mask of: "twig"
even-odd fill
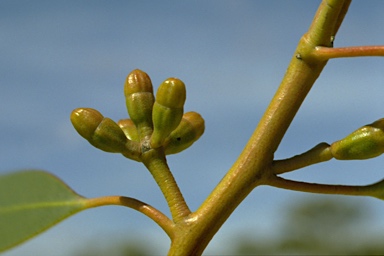
[[[285,179],[281,177],[276,176],[270,179],[268,185],[280,188],[297,191],[314,193],[327,194],[347,195],[360,196],[373,196],[371,190],[371,185],[360,186],[346,185],[335,185],[323,184],[311,183],[296,181]]]
[[[304,153],[287,159],[277,160],[273,161],[272,169],[274,174],[280,174],[292,171],[311,165],[326,161],[331,160],[333,157],[331,153],[329,144],[325,143],[320,143],[313,148],[308,151]]]
[[[357,57],[380,56],[384,56],[384,46],[363,46],[347,47],[333,48],[318,46],[313,53],[314,56],[320,60],[326,60],[334,58]]]
[[[147,216],[157,223],[167,234],[171,239],[174,237],[174,223],[166,216],[158,210],[150,205],[136,199],[128,197],[120,196],[107,196],[103,197],[86,199],[86,208],[90,208],[109,205],[118,205],[128,207],[140,212]]]
[[[183,220],[187,216],[191,213],[191,212],[183,197],[183,196],[169,168],[162,148],[157,149],[152,149],[142,154],[142,161],[143,163],[151,173],[162,192],[167,202],[171,212],[173,220],[176,223]]]

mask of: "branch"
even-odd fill
[[[140,212],[150,218],[158,224],[167,234],[171,239],[174,237],[174,223],[166,216],[161,212],[155,208],[143,202],[133,198],[121,196],[104,196],[104,197],[85,199],[87,200],[86,204],[86,208],[92,208],[101,206],[112,205],[118,205],[128,207]]]
[[[271,168],[274,154],[294,117],[312,86],[320,74],[327,62],[319,60],[312,55],[316,46],[332,46],[331,37],[335,36],[351,1],[347,0],[323,0],[309,30],[301,39],[296,50],[281,84],[260,122],[241,154],[228,172],[198,209],[185,220],[185,225],[188,225],[188,234],[182,235],[172,242],[169,255],[200,255],[214,235],[229,216],[242,201],[256,186],[267,183],[269,178],[273,173]]]
[[[384,46],[361,46],[349,47],[333,48],[318,46],[313,53],[314,56],[320,60],[327,60],[332,58],[355,57],[381,56],[384,56]]]

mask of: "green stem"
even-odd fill
[[[105,196],[103,197],[86,199],[86,203],[85,208],[90,208],[109,205],[118,205],[128,207],[140,212],[144,214],[150,218],[158,224],[167,234],[171,239],[174,237],[174,223],[166,216],[158,210],[150,205],[136,199],[128,197],[120,196]]]
[[[310,183],[290,180],[279,177],[275,176],[277,177],[271,179],[268,185],[280,188],[297,191],[313,193],[328,194],[346,195],[355,196],[373,196],[372,189],[372,185],[357,186],[351,185],[334,185],[324,184]]]
[[[171,212],[174,222],[177,223],[184,219],[188,215],[191,213],[175,180],[168,166],[163,149],[159,148],[160,149],[152,149],[142,154],[142,161],[147,168],[151,173],[161,190],[167,202]]]
[[[316,47],[314,54],[319,60],[327,60],[333,58],[356,57],[380,56],[384,56],[384,46],[366,46],[346,47],[336,48],[322,47],[318,46],[320,47]]]
[[[335,1],[323,1],[307,34],[302,37],[281,84],[259,124],[237,161],[195,213],[191,214],[184,224],[184,228],[187,232],[178,234],[172,243],[169,255],[200,255],[214,235],[234,210],[242,201],[256,186],[267,183],[270,176],[273,175],[271,166],[273,161],[273,155],[295,115],[313,84],[326,64],[326,61],[319,61],[312,54],[317,45],[331,46],[331,37],[335,35],[349,5],[350,1]]]
[[[280,174],[296,170],[304,167],[322,162],[327,161],[333,158],[332,154],[330,150],[330,145],[326,143],[320,143],[313,148],[303,154],[297,155],[288,159],[277,160],[273,161],[273,165],[272,166],[274,174]]]

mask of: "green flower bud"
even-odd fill
[[[127,109],[131,119],[134,123],[138,129],[140,138],[143,138],[148,135],[149,136],[152,131],[152,110],[154,102],[154,98],[152,84],[150,79],[148,75],[144,72],[140,70],[136,69],[131,72],[127,77],[125,82],[124,91],[126,102]]]
[[[331,146],[331,153],[336,159],[343,160],[367,159],[371,158],[376,157],[384,153],[384,118],[378,120],[371,124],[363,126],[349,135],[343,139],[335,142]]]
[[[205,128],[204,120],[201,115],[195,112],[188,112],[183,115],[182,120],[178,126],[167,138],[164,143],[165,152],[168,156],[168,154],[174,154],[178,153],[191,146],[194,142],[198,140],[204,132]]]
[[[121,119],[123,120],[119,120],[117,124],[119,125],[119,126],[123,131],[128,139],[134,141],[139,141],[139,138],[137,129],[135,125],[131,119]]]
[[[162,83],[158,89],[156,96],[156,100],[153,109],[152,117],[154,130],[151,139],[151,147],[156,148],[161,147],[164,141],[175,128],[179,125],[183,115],[183,108],[186,98],[186,91],[184,83],[180,80],[176,78],[169,78]]]
[[[96,110],[91,108],[78,108],[74,110],[73,110],[70,116],[70,119],[74,127],[79,134],[87,140],[92,140],[93,135],[95,131],[101,122],[104,118],[102,114]]]
[[[123,153],[126,149],[126,144],[128,140],[124,133],[121,129],[114,121],[109,118],[104,118],[100,124],[95,131],[94,135],[93,135],[91,144],[104,151],[118,153]]]
[[[88,108],[80,108],[74,110],[71,115],[71,121],[73,125],[80,135],[90,142],[94,146],[104,151],[109,152],[118,152],[120,153],[126,150],[126,144],[128,140],[124,133],[118,125],[112,120],[108,118],[105,118],[96,110]]]

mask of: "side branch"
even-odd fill
[[[317,59],[322,60],[326,60],[334,58],[357,57],[380,56],[384,56],[384,46],[363,46],[349,47],[333,48],[318,46],[319,47],[315,47],[313,54]]]
[[[317,145],[313,148],[303,154],[297,155],[287,159],[277,160],[273,161],[272,168],[274,174],[280,174],[292,171],[311,165],[330,160],[333,158],[330,148],[329,144],[323,142]]]
[[[150,205],[136,199],[128,197],[120,196],[105,196],[103,197],[87,199],[86,206],[87,209],[101,206],[114,205],[118,205],[128,207],[142,213],[157,223],[167,234],[171,239],[174,237],[174,224],[168,217],[158,210]]]
[[[142,154],[142,161],[154,178],[156,182],[161,190],[167,202],[172,215],[173,221],[176,223],[183,220],[187,216],[191,213],[190,209],[185,201],[183,196],[168,166],[164,153],[161,149],[152,149]]]
[[[269,185],[275,187],[296,191],[313,193],[326,194],[342,195],[359,196],[370,196],[380,198],[375,194],[377,194],[376,189],[378,183],[373,184],[369,185],[358,186],[350,185],[335,185],[323,184],[311,183],[296,181],[285,179],[281,177],[276,176],[270,179]]]

